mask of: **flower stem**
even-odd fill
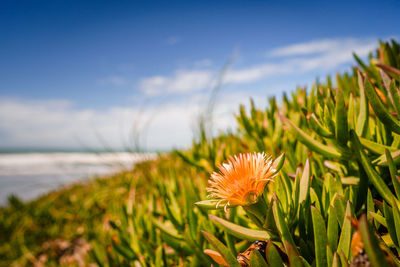
[[[260,198],[258,202],[255,203],[250,205],[244,206],[243,207],[249,217],[258,227],[263,228],[263,226],[266,214],[267,214],[267,206],[263,198]]]

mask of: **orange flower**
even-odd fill
[[[253,204],[257,202],[260,195],[263,193],[265,185],[272,179],[276,171],[271,157],[267,158],[264,153],[255,153],[240,154],[230,157],[228,161],[218,166],[219,172],[212,173],[207,190],[210,193],[208,197],[218,199],[217,208],[221,204],[225,206],[225,208],[239,205],[241,206],[245,206]]]

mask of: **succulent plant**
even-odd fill
[[[335,82],[329,76],[325,83],[316,83],[308,90],[299,87],[289,95],[284,94],[281,102],[271,97],[265,109],[258,109],[251,100],[249,108],[241,106],[237,116],[238,130],[234,133],[223,133],[213,138],[208,137],[203,130],[191,148],[163,155],[153,162],[138,165],[123,185],[126,201],[122,208],[113,208],[109,224],[112,229],[98,230],[103,238],[93,238],[91,257],[100,266],[126,265],[131,266],[208,266],[215,264],[231,266],[362,266],[356,264],[369,264],[373,266],[400,266],[400,176],[398,170],[400,162],[400,45],[394,41],[390,43],[382,43],[366,64],[354,55],[358,65],[351,72],[336,76]],[[107,199],[113,205],[121,203],[121,199]]]

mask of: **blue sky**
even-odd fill
[[[400,1],[285,1],[164,1],[14,1],[0,1],[0,147],[62,148],[103,147],[105,142],[110,147],[131,146],[132,130],[142,132],[142,146],[151,149],[166,149],[185,146],[190,143],[197,114],[203,109],[217,73],[235,50],[234,62],[224,77],[224,83],[217,101],[215,124],[219,129],[235,128],[234,115],[240,103],[247,103],[251,96],[261,108],[266,102],[266,97],[292,90],[298,85],[310,85],[316,78],[347,70],[353,63],[351,52],[355,51],[364,57],[376,46],[378,39],[398,38],[400,25]]]

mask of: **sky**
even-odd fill
[[[20,148],[69,149],[134,148],[136,140],[145,150],[165,150],[188,147],[193,139],[199,116],[206,108],[211,91],[221,77],[221,87],[217,95],[213,126],[216,132],[236,129],[235,116],[240,104],[248,104],[251,96],[260,108],[265,107],[269,96],[279,96],[300,86],[309,86],[317,79],[349,70],[354,63],[352,51],[364,58],[378,46],[378,40],[399,39],[400,19],[400,0],[382,1],[211,1],[36,1],[2,0],[0,7],[0,149]],[[224,66],[228,66],[223,76],[219,75]]]

